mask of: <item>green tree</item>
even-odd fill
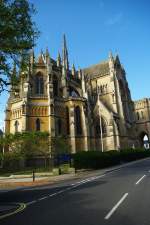
[[[34,46],[35,40],[38,37],[39,33],[32,19],[32,16],[35,12],[34,6],[27,1],[29,0],[1,0],[0,3],[0,93],[10,84],[16,84],[17,80],[17,76],[19,73],[19,68],[23,69],[27,67],[28,61],[28,53],[30,49]],[[12,68],[15,63],[16,67],[15,72],[12,72]]]
[[[5,135],[5,137],[1,137],[0,140],[0,145],[4,145],[6,147],[4,148],[10,151],[4,153],[4,163],[6,167],[6,164],[9,168],[9,160],[11,165],[12,161],[14,166],[16,161],[16,165],[20,165],[18,163],[19,160],[24,160],[39,157],[44,157],[45,161],[45,168],[46,166],[46,162],[50,155],[49,148],[49,133],[47,132],[25,132],[21,133],[17,132],[19,133]],[[1,161],[1,157],[0,159]]]
[[[67,139],[64,137],[56,137],[52,139],[52,145],[53,153],[54,155],[65,154],[70,153],[70,148],[71,148],[69,144],[68,143]]]

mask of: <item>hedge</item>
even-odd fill
[[[139,149],[126,149],[124,150],[119,151],[121,152],[114,150],[105,152],[95,151],[86,151],[88,152],[83,151],[73,154],[74,166],[77,169],[96,169],[103,168],[119,164],[123,162],[127,162],[143,158],[148,157],[150,156],[150,152],[149,150]]]

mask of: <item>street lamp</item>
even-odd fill
[[[101,147],[103,153],[104,150],[103,137],[102,123],[102,119],[100,111],[100,107],[98,106],[99,111],[100,123],[100,133],[101,143]]]

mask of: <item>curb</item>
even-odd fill
[[[49,185],[51,181],[52,182],[53,182],[52,184],[54,185],[59,183],[60,184],[65,181],[69,181],[70,180],[84,178],[84,177],[87,178],[93,175],[91,174],[96,172],[101,175],[102,175],[110,173],[114,171],[120,170],[122,168],[126,167],[130,165],[133,165],[142,161],[145,161],[150,159],[149,157],[147,158],[141,159],[134,161],[122,164],[123,165],[117,165],[113,167],[101,169],[99,170],[85,170],[81,172],[79,172],[75,174],[70,177],[61,177],[61,175],[56,177],[57,178],[61,178],[63,179],[49,180],[48,179],[46,176],[47,180],[47,184],[45,185]],[[40,186],[44,186],[45,184],[36,185],[35,183],[35,186],[34,185],[32,186],[31,185],[24,187],[18,187],[10,189],[7,189],[7,190],[7,192],[13,191],[20,190],[25,190],[26,188],[33,187],[33,188],[36,187]],[[0,193],[2,192],[6,192],[5,190],[6,190],[6,189],[1,189],[0,188]]]

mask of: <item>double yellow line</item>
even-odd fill
[[[18,207],[20,208],[18,208],[14,211],[0,216],[0,220],[10,216],[18,213],[22,211],[26,208],[26,204],[24,203],[13,203],[20,206]]]

